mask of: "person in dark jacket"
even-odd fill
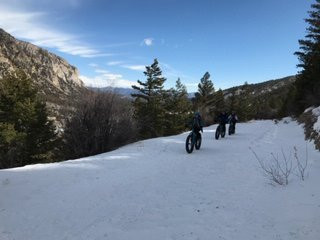
[[[238,121],[238,118],[236,114],[234,113],[236,112],[232,112],[229,117],[228,120],[229,123],[233,123],[234,125],[235,126]]]
[[[218,121],[220,125],[222,125],[224,132],[226,129],[226,125],[228,122],[228,116],[226,112],[224,111],[222,112],[218,115]]]
[[[218,121],[220,124],[224,124],[225,125],[228,121],[228,116],[226,112],[224,111],[220,113],[218,117]]]
[[[232,134],[236,133],[235,132],[235,127],[238,120],[238,118],[236,114],[234,113],[236,112],[232,112],[229,117],[228,119],[229,125],[230,123],[229,130],[229,135]]]
[[[192,122],[192,131],[194,131],[197,135],[200,131],[203,132],[203,122],[201,116],[199,112],[196,112],[194,115]]]

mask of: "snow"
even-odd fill
[[[304,113],[306,113],[314,109],[314,106],[312,106],[304,110]]]
[[[205,129],[203,135],[203,144],[200,150],[188,155],[183,147],[187,133],[176,136],[152,139],[135,143],[111,152],[77,160],[51,164],[41,164],[0,171],[0,240],[44,239],[49,240],[85,240],[89,239],[134,240],[150,239],[154,240],[205,239],[229,239],[246,240],[257,239],[296,240],[319,240],[320,232],[320,153],[314,150],[313,144],[305,141],[302,127],[292,120],[287,125],[282,121],[275,125],[272,121],[253,121],[249,123],[237,124],[236,135],[228,136],[224,139],[214,140],[215,125]],[[287,187],[272,186],[261,172],[257,161],[249,149],[250,146],[262,159],[268,159],[271,153],[280,154],[282,149],[288,154],[295,145],[300,157],[304,158],[306,145],[308,149],[308,178],[304,181],[293,175]]]
[[[315,131],[316,130],[318,132],[320,132],[320,116],[318,116],[317,119],[317,121],[315,122],[313,127]]]
[[[319,107],[312,109],[312,111],[313,115],[318,116],[320,116],[320,105]]]
[[[313,109],[312,111],[313,115],[317,118],[317,121],[315,122],[313,126],[314,130],[315,130],[320,133],[320,106],[318,107]]]

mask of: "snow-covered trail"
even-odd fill
[[[237,125],[237,133],[224,139],[214,140],[214,126],[204,129],[202,149],[191,154],[186,153],[184,146],[187,133],[176,136],[147,140],[129,145],[112,152],[77,160],[51,164],[29,166],[0,171],[0,240],[27,240],[31,239],[68,240],[109,239],[113,240],[170,239],[236,239],[240,240],[261,239],[290,239],[320,240],[320,153],[315,151],[311,143],[307,143],[309,157],[308,178],[303,182],[293,175],[287,187],[271,186],[261,172],[257,162],[249,148],[250,147],[262,158],[269,158],[271,152],[276,154],[281,153],[281,147],[288,154],[295,145],[303,158],[306,146],[302,128],[294,122],[275,124],[271,121],[255,121]]]

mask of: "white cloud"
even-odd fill
[[[84,76],[80,76],[80,79],[84,82],[86,86],[93,87],[114,87],[131,88],[132,85],[136,84],[136,82],[134,82],[124,79],[122,75],[120,74],[106,73],[94,77],[92,78]]]
[[[95,69],[96,74],[97,73],[104,74],[106,74],[110,72],[108,70],[100,69]]]
[[[83,0],[54,0],[56,1],[48,0],[40,0],[42,1],[36,0],[1,0],[2,3],[6,3],[11,6],[20,7],[24,7],[37,6],[42,5],[40,6],[50,7],[58,5],[62,6],[66,8],[67,7],[75,8],[81,6],[81,4]]]
[[[47,17],[46,13],[42,12],[23,12],[25,11],[11,9],[7,7],[0,3],[0,27],[7,31],[16,37],[29,41],[34,44],[44,47],[53,48],[61,52],[79,56],[87,58],[107,56],[110,56],[110,54],[103,53],[79,41],[77,37],[73,35],[57,31],[48,26],[40,24],[46,16]]]
[[[89,54],[82,54],[81,56],[85,58],[90,58],[105,57],[113,56],[116,54],[106,53],[91,53]]]
[[[87,65],[91,66],[89,67],[97,68],[98,66],[99,65],[95,63],[91,63]]]
[[[147,46],[152,46],[153,44],[154,39],[152,38],[147,38],[143,40],[143,44]]]
[[[146,69],[147,68],[143,65],[123,65],[125,66],[121,66],[123,67],[131,70],[138,71],[145,71]]]
[[[177,79],[179,77],[183,79],[192,79],[191,77],[176,69],[170,65],[166,63],[162,62],[159,62],[160,66],[163,71],[165,76],[167,76],[169,78],[175,78]]]
[[[114,66],[119,65],[123,63],[122,61],[111,61],[106,63],[108,64],[106,65],[110,66]]]

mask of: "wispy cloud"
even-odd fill
[[[97,75],[93,77],[88,77],[83,75],[79,77],[85,84],[86,86],[93,87],[117,87],[128,88],[132,86],[135,82],[130,81],[123,78],[122,74],[117,73],[113,73],[108,70],[100,68],[98,64],[92,63],[90,63],[89,66],[93,67],[94,71]]]
[[[103,53],[96,49],[91,47],[87,44],[83,43],[79,41],[77,36],[61,32],[54,29],[49,26],[41,24],[42,20],[47,17],[47,14],[43,12],[27,12],[19,10],[12,9],[0,3],[0,27],[7,31],[16,37],[29,41],[34,44],[44,47],[52,48],[58,51],[87,58],[99,57],[112,55],[108,53]],[[74,1],[75,3],[78,1]]]
[[[163,62],[159,62],[160,64],[160,66],[163,71],[164,76],[165,76],[170,80],[176,80],[179,78],[181,78],[183,84],[187,87],[188,91],[196,91],[197,89],[198,83],[195,82],[195,78],[180,71],[168,64]]]
[[[146,67],[143,65],[123,65],[122,67],[132,70],[137,71],[145,71]]]
[[[100,69],[95,69],[95,73],[104,74],[109,74],[109,71],[108,70]]]
[[[135,82],[124,79],[122,75],[120,74],[109,73],[105,73],[105,74],[98,75],[94,77],[92,77],[80,76],[81,80],[85,83],[86,86],[93,87],[116,87],[129,88],[133,85],[137,83]]]
[[[111,66],[115,66],[119,65],[123,63],[122,61],[111,61],[106,63],[108,64],[106,65]]]
[[[88,64],[90,67],[97,68],[99,65],[95,63],[92,63]]]
[[[54,6],[58,6],[56,5],[62,6],[65,8],[76,8],[82,5],[83,1],[84,0],[53,0],[55,1],[49,0],[41,0],[43,1],[35,0],[1,0],[1,3],[11,7],[20,8],[22,7],[27,8],[38,6],[49,8],[51,8]]]
[[[160,63],[160,67],[163,69],[164,75],[168,76],[170,78],[175,78],[177,79],[179,77],[185,79],[191,79],[193,78],[176,69],[170,65],[166,63],[162,62],[158,62]]]
[[[101,47],[106,48],[114,48],[133,45],[137,45],[140,43],[138,42],[119,42],[121,43],[116,43],[104,45]]]
[[[152,38],[145,38],[143,41],[143,45],[150,46],[152,46],[154,41],[154,39]]]

